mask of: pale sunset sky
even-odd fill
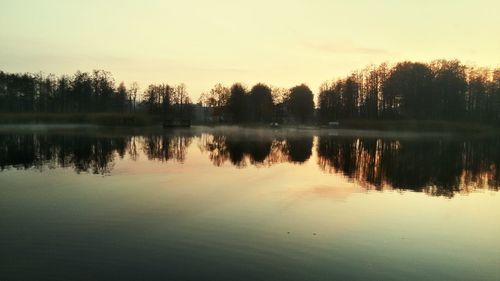
[[[138,81],[143,91],[149,83],[185,83],[192,99],[196,102],[201,92],[209,90],[218,81],[228,86],[235,82],[243,82],[247,87],[259,82],[286,88],[302,83],[308,84],[315,93],[322,82],[347,75],[352,71],[373,64],[406,60],[430,61],[434,59],[460,59],[463,63],[480,66],[495,67],[500,66],[500,0],[407,0],[364,0],[342,1],[291,0],[283,1],[261,0],[248,1],[226,0],[203,1],[199,0],[168,1],[146,0],[141,1],[53,0],[0,0],[0,70],[8,72],[39,72],[60,74],[73,74],[76,70],[87,71],[103,69],[111,72],[117,83]]]

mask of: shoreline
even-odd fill
[[[202,128],[206,130],[225,131],[243,130],[248,131],[256,130],[277,131],[295,131],[299,132],[311,131],[325,133],[356,132],[364,134],[377,135],[377,133],[386,133],[438,135],[465,135],[469,134],[488,135],[500,135],[500,127],[495,127],[490,124],[471,122],[423,120],[340,120],[339,125],[334,127],[318,124],[285,124],[273,129],[266,124],[255,123],[231,124],[193,122],[191,128],[177,128],[163,129],[161,125],[162,116],[137,113],[80,113],[62,114],[58,113],[40,114],[23,113],[19,114],[10,114],[0,113],[0,131],[21,130],[56,130],[105,129],[116,131],[124,130],[136,132],[163,132],[185,130],[192,130]]]
[[[445,139],[475,139],[496,137],[500,137],[500,131],[490,131],[475,133],[445,131],[441,132],[419,131],[384,130],[362,129],[332,129],[312,127],[310,128],[287,128],[275,129],[263,127],[213,126],[204,126],[196,125],[189,128],[176,128],[164,129],[159,126],[131,127],[114,127],[94,125],[74,124],[52,124],[44,125],[40,124],[8,125],[4,125],[0,124],[0,134],[29,134],[34,133],[47,134],[94,135],[114,137],[116,136],[167,135],[175,135],[198,136],[203,134],[226,135],[234,134],[244,138],[253,139],[264,137],[293,137],[316,136],[349,137],[396,139],[432,139],[436,138]]]

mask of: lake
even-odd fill
[[[492,137],[457,136],[442,134],[388,133],[353,131],[284,129],[280,130],[254,129],[197,128],[184,130],[131,132],[87,127],[35,128],[0,131],[0,280],[500,280],[500,221],[496,216],[500,211],[500,139]]]

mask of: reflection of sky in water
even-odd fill
[[[20,170],[8,169],[0,173],[1,275],[31,277],[43,275],[62,280],[75,276],[91,279],[119,278],[123,280],[149,279],[168,276],[174,279],[209,278],[239,280],[273,279],[302,280],[363,279],[386,280],[493,280],[499,276],[500,250],[497,241],[500,225],[494,215],[500,211],[500,199],[495,191],[480,189],[475,192],[456,194],[453,198],[428,196],[424,193],[397,191],[370,191],[339,173],[328,173],[318,168],[318,152],[313,148],[310,158],[300,165],[286,161],[267,166],[251,165],[239,168],[227,161],[219,166],[214,165],[206,151],[200,151],[200,139],[194,139],[187,148],[183,162],[152,160],[141,150],[134,161],[129,154],[114,158],[114,165],[108,176],[85,173],[78,174],[69,169]]]

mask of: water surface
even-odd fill
[[[497,280],[500,275],[500,224],[496,216],[500,211],[500,198],[497,193],[500,182],[500,143],[499,139],[440,135],[343,133],[301,130],[238,130],[198,129],[134,134],[86,128],[73,130],[32,130],[0,133],[0,280],[368,280]]]

